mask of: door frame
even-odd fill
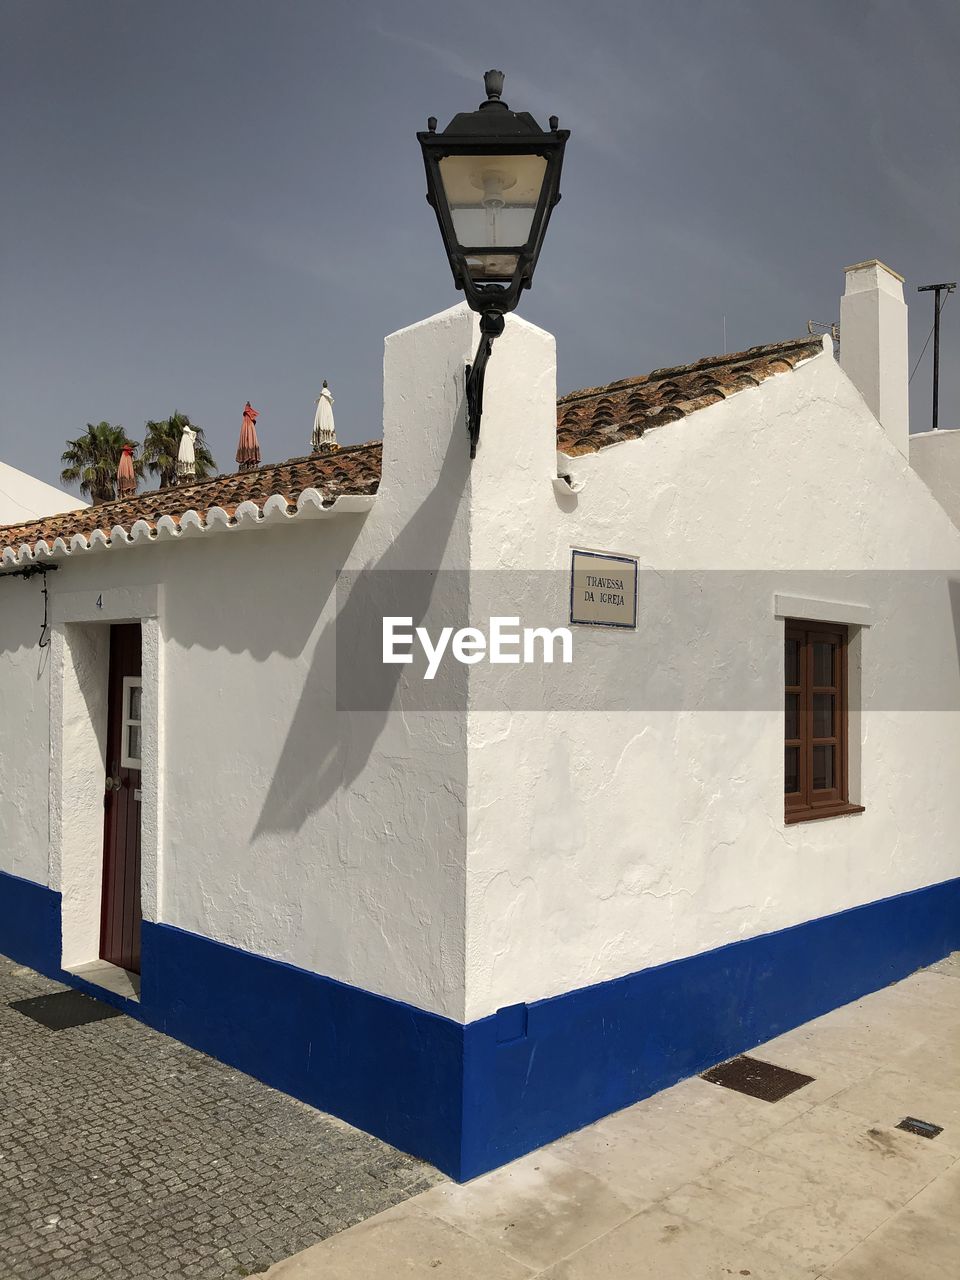
[[[162,769],[162,586],[101,589],[96,582],[88,590],[51,594],[50,776],[48,884],[61,894],[62,932],[61,968],[70,971],[99,962],[103,878],[103,833],[110,625],[117,623],[140,623],[142,659],[141,874],[141,908],[144,921],[157,922],[161,913]]]

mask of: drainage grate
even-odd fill
[[[69,990],[9,1003],[9,1007],[27,1016],[51,1030],[67,1029],[123,1015],[121,1010],[116,1009],[78,991]]]
[[[931,1139],[940,1134],[943,1130],[941,1126],[912,1117],[907,1116],[895,1128]]]
[[[747,1056],[740,1056],[712,1068],[702,1074],[701,1079],[768,1102],[776,1102],[811,1082],[813,1077]]]

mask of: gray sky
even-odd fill
[[[560,392],[722,352],[724,315],[729,349],[796,336],[810,319],[837,319],[843,265],[877,256],[907,276],[913,364],[931,327],[932,303],[915,285],[960,277],[960,7],[955,0],[649,0],[393,0],[162,0],[0,0],[0,458],[55,483],[64,440],[104,417],[139,435],[145,421],[180,409],[204,426],[221,469],[231,471],[245,399],[262,412],[258,427],[265,462],[308,452],[314,397],[329,378],[341,443],[380,436],[382,336],[457,301],[425,189],[415,130],[479,104],[487,67],[506,71],[505,101],[572,130],[558,207],[522,315],[557,334]],[[960,298],[942,312],[941,424],[960,426]],[[913,429],[929,427],[931,345],[912,385]]]

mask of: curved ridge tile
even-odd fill
[[[154,537],[154,530],[147,520],[141,518],[134,523],[130,531],[130,540],[133,542],[141,542],[152,541]]]
[[[213,506],[206,511],[206,526],[209,531],[213,531],[219,528],[225,528],[231,525],[232,519],[228,512],[219,506]]]
[[[326,510],[322,493],[315,488],[311,487],[302,491],[297,500],[297,514],[317,515]]]
[[[156,523],[156,533],[158,539],[174,539],[180,536],[180,527],[171,515],[163,514]]]
[[[278,494],[273,494],[263,503],[262,512],[264,521],[280,522],[291,518],[288,510],[289,504],[285,496]]]
[[[260,509],[255,501],[249,500],[245,500],[236,507],[235,514],[235,519],[238,527],[250,527],[256,525],[261,520]]]
[[[196,536],[203,533],[205,526],[202,518],[196,510],[191,509],[181,515],[179,525],[180,535],[185,537],[190,536]]]

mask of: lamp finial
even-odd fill
[[[504,78],[504,73],[499,70],[493,69],[488,71],[484,75],[484,85],[487,96],[487,104],[500,104],[501,95],[503,90]]]

